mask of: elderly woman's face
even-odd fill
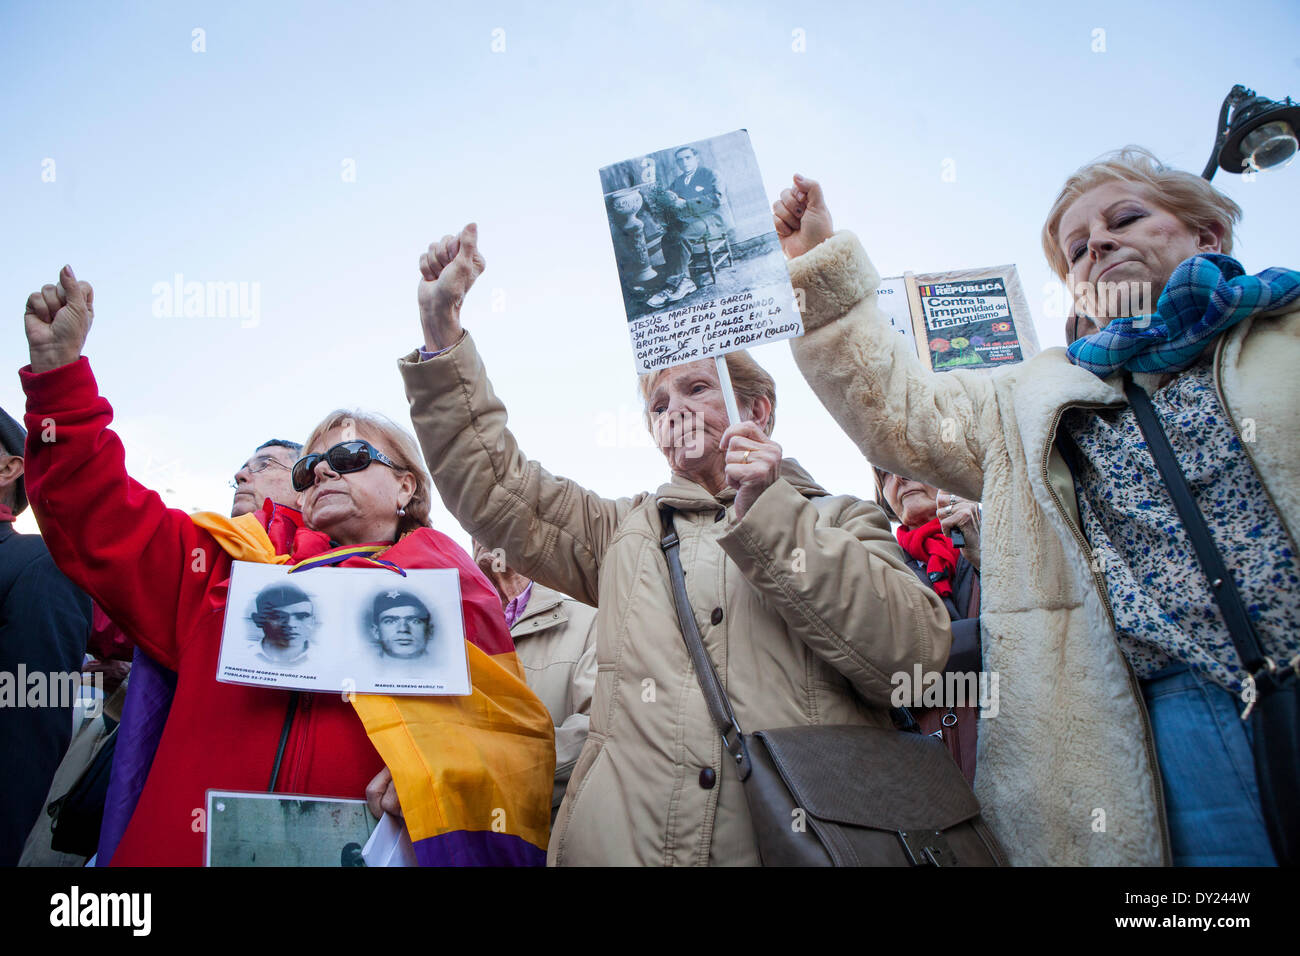
[[[1095,318],[1100,328],[1113,319],[1150,312],[1174,269],[1183,261],[1199,253],[1220,251],[1220,237],[1208,230],[1199,230],[1185,224],[1179,217],[1155,203],[1150,189],[1141,183],[1114,181],[1097,186],[1082,195],[1064,211],[1056,236],[1080,295],[1078,307]]]
[[[674,472],[688,477],[707,473],[716,468],[724,455],[717,445],[730,422],[713,360],[703,360],[670,368],[659,376],[649,396],[648,409],[656,442]],[[740,409],[742,418],[750,411],[747,406]]]
[[[315,466],[316,483],[300,495],[300,505],[306,525],[346,544],[391,539],[398,521],[397,508],[409,501],[414,491],[414,478],[375,461],[361,471],[342,474],[333,471],[325,459]],[[304,454],[323,452],[338,443],[360,437],[368,441],[376,449],[392,459],[393,452],[380,437],[361,433],[361,429],[336,429],[330,430],[316,446],[304,449]]]
[[[916,528],[936,518],[938,489],[912,479],[903,478],[894,474],[889,474],[884,481],[883,489],[886,500],[905,527]]]

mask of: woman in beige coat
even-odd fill
[[[941,669],[950,649],[947,616],[938,599],[910,573],[880,509],[870,502],[826,493],[770,439],[776,397],[771,378],[743,353],[727,356],[743,421],[730,427],[712,360],[676,367],[642,381],[648,417],[673,474],[656,492],[609,500],[545,470],[520,451],[471,337],[459,327],[460,303],[484,265],[473,226],[432,245],[421,261],[420,305],[425,347],[400,362],[416,432],[445,505],[469,532],[528,577],[597,607],[597,675],[588,737],[574,770],[549,846],[550,864],[703,865],[759,863],[741,782],[712,723],[679,630],[661,546],[660,503],[673,507],[688,592],[705,643],[745,730],[805,724],[888,725],[892,674]]]
[[[976,786],[986,816],[1014,863],[1256,865],[1272,863],[1243,711],[1244,673],[1201,568],[1139,431],[1122,387],[1127,372],[1151,400],[1268,654],[1283,668],[1300,667],[1300,592],[1295,545],[1300,506],[1300,276],[1287,269],[1247,276],[1229,254],[1238,207],[1195,175],[1163,167],[1148,152],[1129,149],[1084,167],[1067,180],[1042,229],[1044,249],[1060,278],[1071,274],[1080,312],[1096,321],[1069,350],[1053,349],[992,375],[966,371],[930,374],[885,320],[875,304],[879,276],[852,233],[834,233],[818,184],[797,178],[774,207],[796,289],[805,290],[805,336],[791,342],[798,365],[828,409],[873,464],[982,502],[982,626],[985,669],[999,674],[999,714],[980,725]]]

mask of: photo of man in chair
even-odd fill
[[[690,306],[788,281],[784,257],[772,225],[771,209],[746,132],[737,131],[708,139],[682,143],[600,168],[600,176],[628,322]]]
[[[651,308],[659,308],[669,302],[676,302],[698,289],[689,268],[693,253],[692,242],[712,238],[725,241],[727,227],[721,214],[725,198],[716,173],[700,164],[699,152],[693,147],[685,146],[674,151],[674,161],[680,172],[662,198],[670,207],[664,222],[664,234],[661,247],[665,265],[666,276],[663,287],[646,301]]]

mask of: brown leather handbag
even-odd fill
[[[941,742],[918,734],[865,726],[802,726],[760,731],[747,736],[741,730],[713,664],[706,651],[686,591],[671,508],[661,505],[662,539],[679,624],[711,715],[743,781],[761,861],[765,866],[827,866],[1006,865],[1005,854],[981,817],[979,802]]]

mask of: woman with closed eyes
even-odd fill
[[[1296,546],[1300,501],[1300,272],[1271,268],[1252,276],[1230,255],[1239,207],[1202,178],[1163,166],[1144,149],[1128,148],[1086,165],[1068,178],[1049,210],[1041,238],[1049,263],[1076,298],[1068,350],[1054,348],[992,375],[963,371],[928,374],[875,308],[877,274],[855,236],[833,232],[819,185],[798,178],[775,205],[777,229],[791,252],[793,284],[806,292],[805,336],[791,341],[796,359],[815,392],[873,464],[982,503],[984,669],[1000,674],[1000,716],[980,725],[976,793],[1014,863],[1269,866],[1276,858],[1278,814],[1265,821],[1251,745],[1259,721],[1243,720],[1253,685],[1215,596],[1220,579],[1206,574],[1139,427],[1125,382],[1146,393],[1268,658],[1283,672],[1300,666],[1300,572]]]

